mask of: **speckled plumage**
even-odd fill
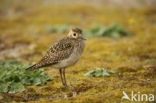
[[[82,30],[78,28],[75,28],[71,30],[67,36],[68,37],[65,37],[59,41],[57,42],[52,46],[50,48],[46,53],[41,60],[32,66],[27,69],[33,69],[31,70],[44,67],[51,66],[55,68],[58,68],[60,70],[72,65],[76,63],[79,59],[80,58],[85,46],[84,41],[83,35],[82,34]],[[65,82],[62,84],[66,84],[66,80]],[[61,75],[61,70],[60,73]],[[64,77],[65,79],[65,74]],[[61,78],[62,80],[62,77]]]
[[[79,49],[80,54],[82,52],[84,47],[82,46],[84,45],[81,46],[78,40],[71,38],[66,37],[60,40],[60,41],[56,43],[51,47],[50,48],[42,59],[37,63],[31,67],[31,69],[35,69],[52,65],[54,65],[55,68],[57,64],[63,60],[64,60],[70,57],[75,48],[79,48],[80,50]]]

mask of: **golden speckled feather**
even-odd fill
[[[52,65],[56,64],[62,60],[63,60],[69,57],[72,53],[74,49],[74,45],[76,42],[76,40],[72,38],[64,37],[66,38],[64,38],[56,43],[51,47],[50,48],[45,55],[39,62],[34,65],[28,68],[31,69],[29,68],[34,69],[44,67],[51,65]]]

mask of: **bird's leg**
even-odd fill
[[[65,85],[63,78],[62,71],[62,69],[59,69],[61,80],[62,84]]]
[[[64,86],[67,87],[66,79],[65,72],[65,68],[62,69],[62,70],[64,82]]]

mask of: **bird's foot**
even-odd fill
[[[70,87],[66,84],[64,84],[62,85],[66,88]]]

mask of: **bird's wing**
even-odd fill
[[[50,65],[57,64],[58,62],[67,58],[72,54],[74,47],[74,46],[72,42],[69,38],[65,38],[56,43],[49,49],[44,57],[36,64],[35,64],[33,68],[35,69],[38,68],[44,67]]]

